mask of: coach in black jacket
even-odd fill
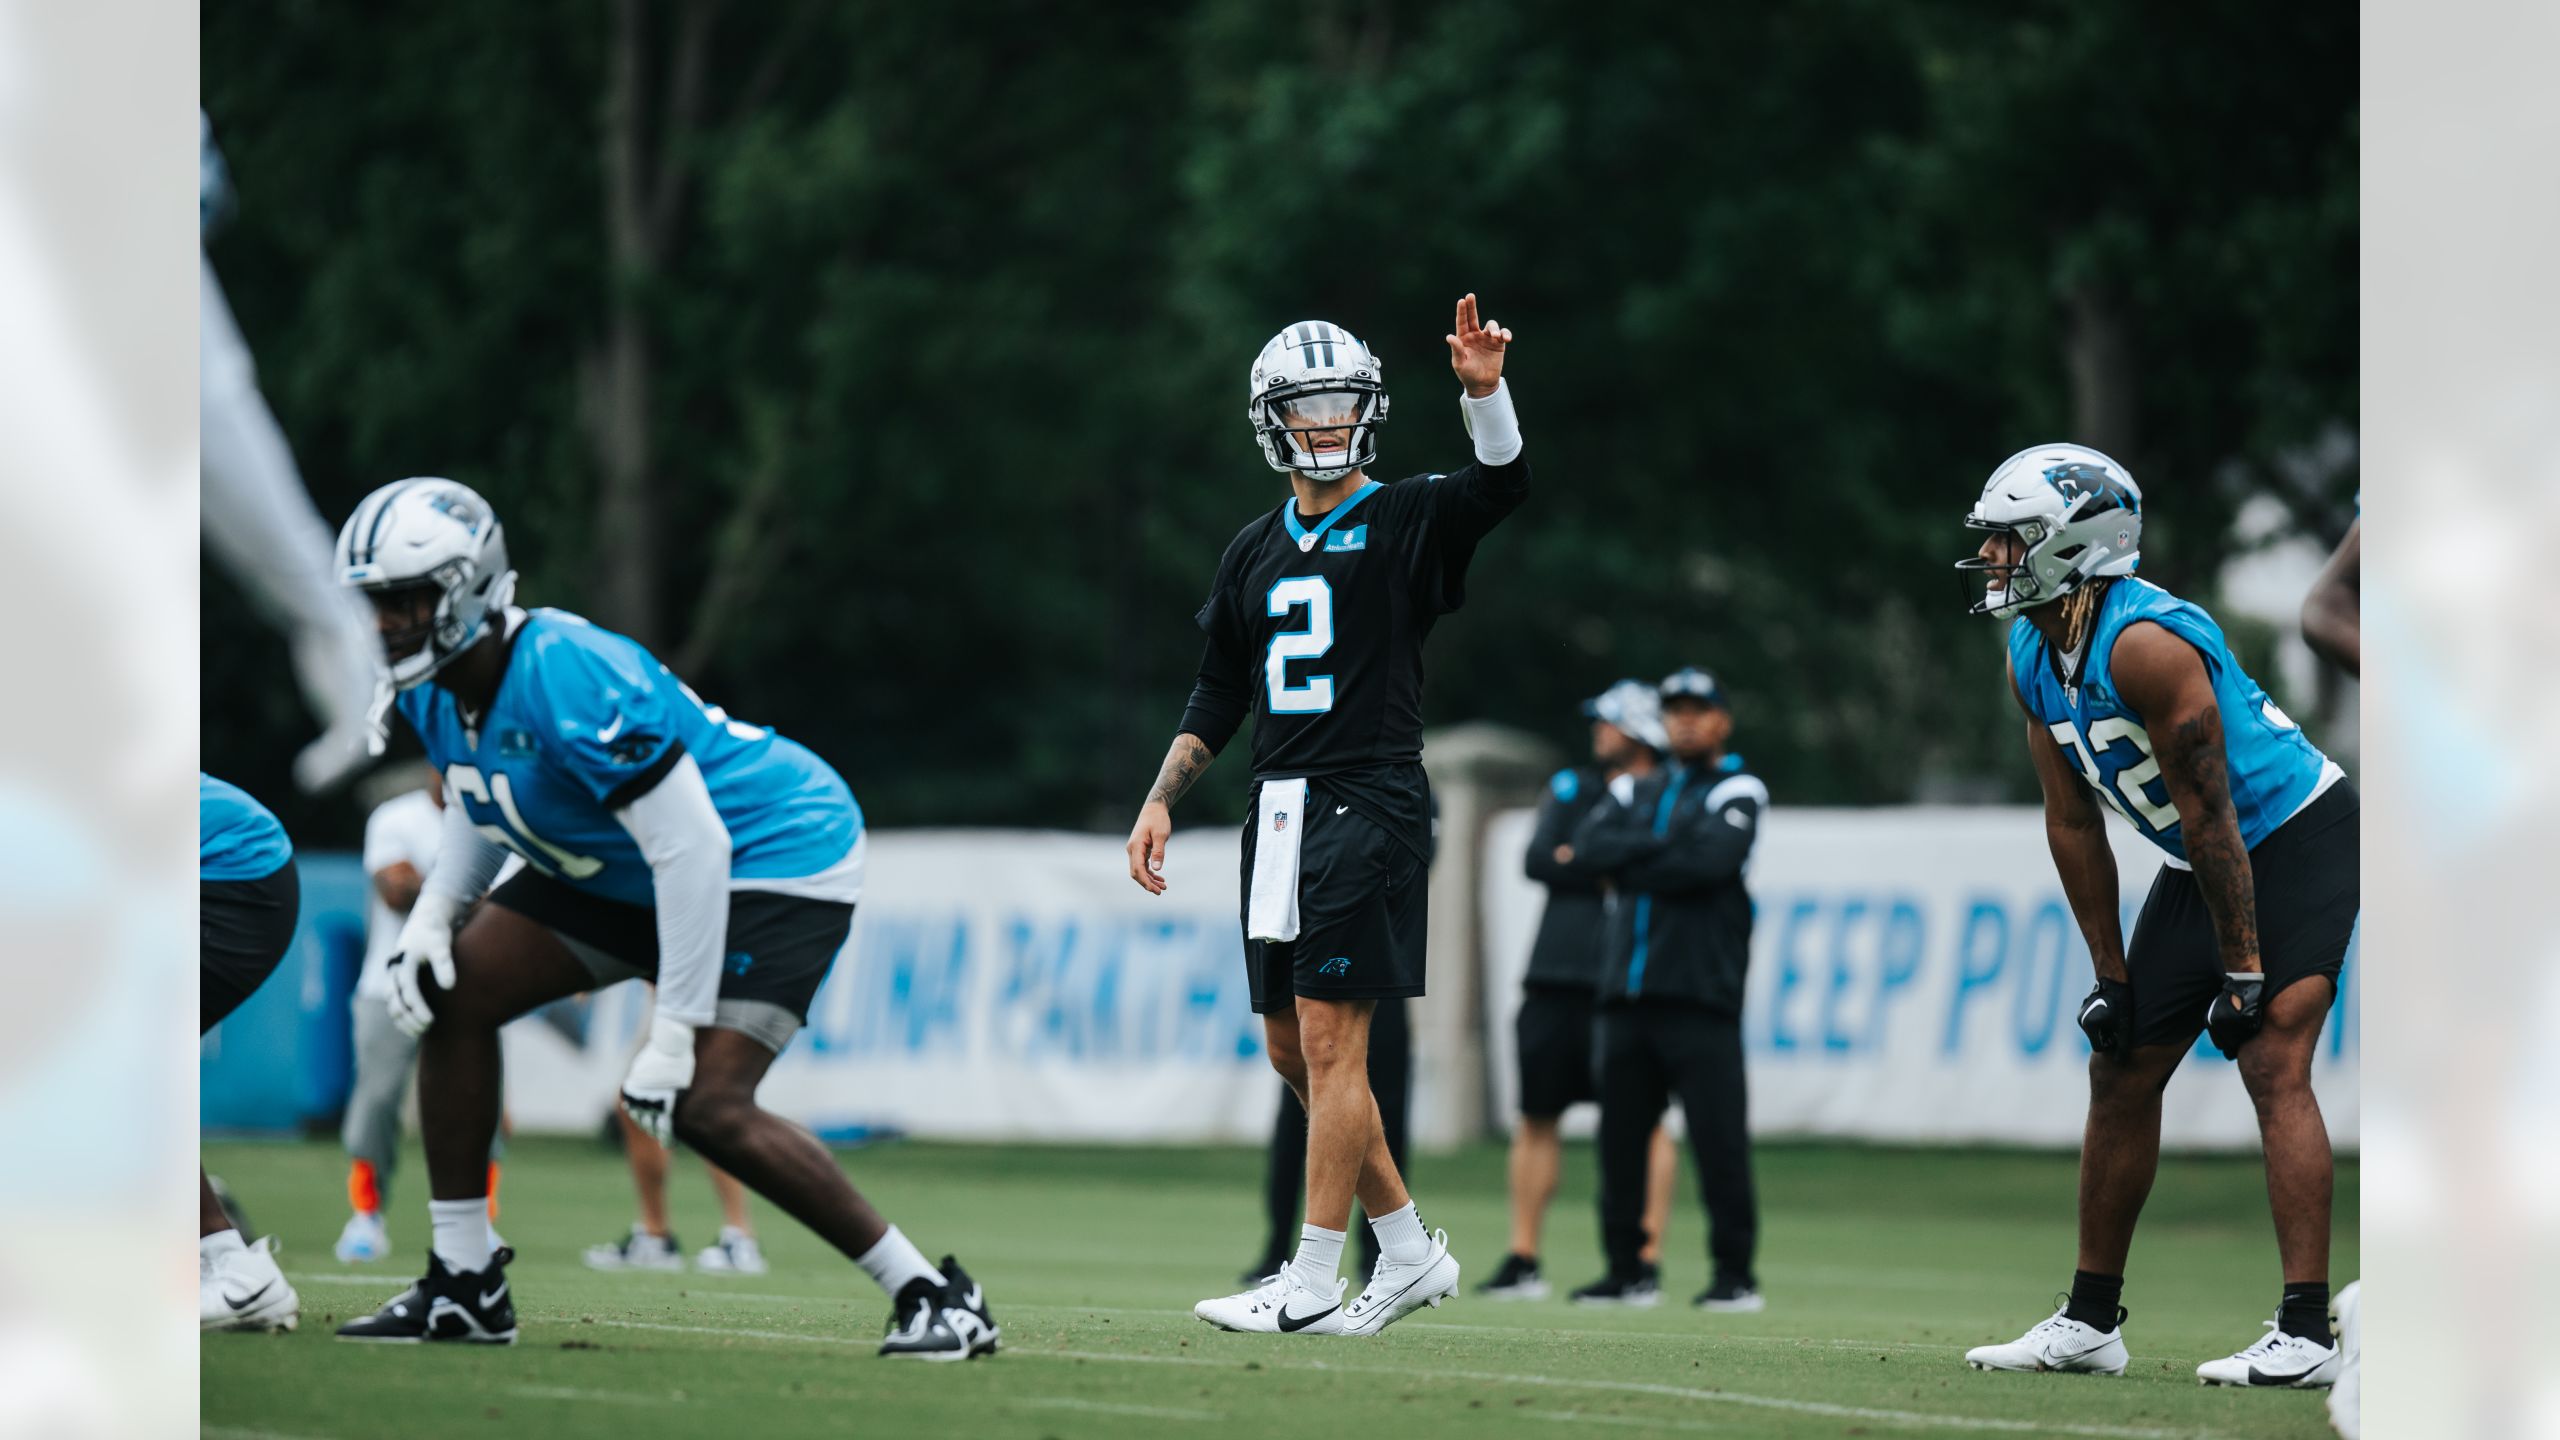
[[[1661,682],[1661,709],[1675,763],[1656,775],[1616,793],[1584,819],[1568,848],[1573,863],[1608,875],[1612,887],[1598,1045],[1602,1231],[1612,1273],[1575,1297],[1603,1304],[1644,1289],[1642,1214],[1648,1141],[1671,1096],[1681,1101],[1710,1223],[1711,1284],[1693,1302],[1704,1310],[1757,1311],[1764,1307],[1753,1269],[1758,1214],[1751,1172],[1740,1018],[1752,927],[1752,902],[1742,879],[1768,798],[1766,788],[1726,747],[1734,724],[1721,689],[1705,671],[1689,667]]]

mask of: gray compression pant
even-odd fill
[[[342,1143],[349,1157],[372,1163],[386,1202],[397,1159],[401,1129],[401,1109],[413,1070],[419,1041],[404,1034],[392,1020],[382,999],[360,994],[352,1000],[354,1079],[342,1126]],[[501,1158],[504,1146],[503,1135],[492,1140],[491,1160]]]

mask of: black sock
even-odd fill
[[[2328,1318],[2330,1290],[2326,1282],[2286,1283],[2283,1289],[2278,1319],[2279,1328],[2285,1333],[2309,1339],[2324,1345],[2333,1344]]]
[[[2119,1314],[2123,1277],[2097,1274],[2083,1270],[2075,1273],[2065,1314],[2067,1318],[2103,1332],[2111,1332],[2119,1328]]]

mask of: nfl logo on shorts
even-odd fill
[[[1288,827],[1288,811],[1276,811],[1274,817],[1274,833],[1285,831]]]

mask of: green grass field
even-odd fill
[[[390,1263],[341,1267],[329,1252],[343,1213],[343,1161],[329,1144],[207,1143],[204,1156],[262,1228],[277,1234],[305,1307],[297,1334],[204,1337],[201,1416],[214,1440],[345,1440],[465,1434],[560,1437],[897,1435],[1132,1440],[1161,1435],[1298,1436],[1314,1433],[1569,1437],[1959,1435],[2325,1436],[2318,1395],[2204,1390],[2191,1367],[2254,1339],[2279,1290],[2271,1232],[2255,1160],[2170,1160],[2155,1187],[2126,1294],[2134,1368],[2125,1379],[1979,1374],[1961,1365],[1963,1347],[2011,1337],[2045,1314],[2071,1271],[2074,1160],[2062,1155],[1785,1145],[1762,1150],[1764,1315],[1709,1318],[1681,1304],[1705,1281],[1700,1214],[1684,1183],[1660,1310],[1630,1313],[1466,1298],[1408,1319],[1373,1341],[1221,1334],[1189,1316],[1195,1299],[1226,1290],[1259,1241],[1257,1152],[892,1145],[844,1156],[858,1183],[934,1257],[953,1250],[985,1284],[1005,1341],[1002,1355],[963,1366],[896,1364],[872,1356],[887,1305],[862,1274],[778,1215],[758,1210],[773,1273],[756,1278],[594,1274],[578,1252],[626,1228],[632,1205],[619,1156],[588,1142],[524,1141],[513,1149],[503,1200],[523,1337],[513,1349],[373,1347],[334,1343],[333,1323],[385,1300],[422,1267],[426,1226],[415,1152],[399,1175]],[[1471,1286],[1499,1261],[1506,1233],[1500,1152],[1489,1146],[1418,1162],[1412,1180],[1427,1222],[1449,1229]],[[1547,1272],[1560,1291],[1599,1273],[1589,1147],[1575,1146],[1548,1240]],[[717,1210],[697,1164],[680,1159],[674,1194],[678,1234],[695,1247],[714,1236]],[[2356,1275],[2356,1170],[2342,1164],[2335,1276]]]

